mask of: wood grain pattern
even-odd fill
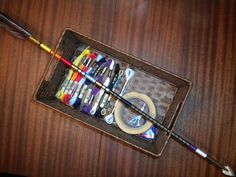
[[[0,120],[0,145],[0,171],[30,176],[96,176],[97,172],[97,162],[98,158],[101,133],[72,121],[64,115],[56,114],[55,112],[33,102],[33,95],[39,83],[45,69],[49,61],[50,57],[26,41],[17,40],[0,28],[1,39],[0,64],[1,97]],[[20,22],[25,26],[30,28],[33,33],[54,48],[58,40],[65,27],[71,27],[90,36],[94,37],[106,43],[111,43],[112,22],[113,10],[115,3],[112,1],[86,1],[70,2],[66,0],[59,3],[56,1],[29,1],[24,2],[16,1],[1,1],[0,9]]]
[[[0,10],[11,16],[29,29],[37,36],[51,46],[55,46],[64,28],[69,27],[143,59],[186,78],[190,79],[193,83],[193,88],[177,123],[175,131],[192,141],[224,163],[229,165],[236,169],[236,119],[236,53],[236,1],[232,0],[207,0],[184,0],[170,1],[152,0],[148,1],[142,0],[93,1],[53,0],[48,1],[26,0],[22,1],[10,0],[12,1],[2,0],[0,4]],[[222,176],[220,172],[203,160],[189,152],[174,141],[170,141],[162,157],[156,159],[94,130],[33,102],[33,94],[48,63],[50,57],[26,41],[17,40],[2,29],[0,29],[0,152],[0,172],[6,172],[28,176],[102,176],[114,176],[118,177],[139,176],[181,177],[186,176],[197,177]]]

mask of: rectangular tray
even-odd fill
[[[135,75],[126,91],[126,92],[133,91],[139,92],[148,95],[154,103],[156,107],[158,120],[161,122],[173,132],[173,129],[179,114],[184,104],[186,98],[191,88],[191,82],[185,79],[175,75],[156,66],[154,66],[135,57],[120,51],[110,46],[67,28],[66,28],[62,35],[58,44],[56,51],[61,54],[64,58],[71,59],[74,52],[79,45],[88,45],[94,49],[115,59],[124,65],[128,65],[136,70]],[[118,126],[109,125],[103,120],[86,114],[64,104],[58,101],[55,95],[61,83],[68,68],[63,64],[52,58],[49,65],[45,72],[45,73],[35,94],[35,101],[62,113],[63,113],[74,119],[79,121],[103,132],[130,145],[157,157],[161,155],[170,137],[170,133],[168,136],[165,132],[159,130],[156,141],[153,142],[142,139],[136,135],[127,134],[117,127]]]

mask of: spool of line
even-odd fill
[[[124,104],[120,101],[119,100],[116,106],[114,112],[115,120],[120,129],[125,132],[129,134],[140,134],[145,132],[151,128],[153,124],[150,121],[146,120],[146,123],[145,121],[144,125],[137,127],[132,127],[128,125],[123,121],[124,114],[122,114],[122,109],[124,108]],[[137,99],[143,101],[147,105],[149,112],[147,113],[154,117],[156,116],[156,109],[154,104],[150,97],[147,96],[147,95],[135,92],[130,92],[126,94],[123,97],[127,100]]]

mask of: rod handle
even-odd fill
[[[32,35],[31,33],[24,28],[19,25],[13,20],[8,16],[2,12],[0,10],[0,26],[5,28],[7,31],[11,32],[14,36],[22,39],[31,37]]]

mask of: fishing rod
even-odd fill
[[[89,73],[85,72],[68,60],[64,58],[46,45],[33,36],[29,31],[20,26],[9,17],[3,13],[1,11],[0,13],[0,25],[10,32],[15,36],[21,39],[27,39],[34,44],[49,54],[54,56],[55,58],[67,66],[73,69],[87,79],[92,83],[105,91],[106,93],[111,95],[123,103],[134,111],[140,114],[148,120],[156,125],[162,130],[171,135],[171,137],[181,144],[189,150],[194,153],[199,155],[205,159],[219,169],[224,175],[229,176],[235,176],[234,172],[231,167],[225,165],[225,166],[220,162],[212,157],[208,154],[197,147],[179,135],[177,133],[173,132],[161,123],[151,116],[145,112],[144,112],[136,106],[129,101],[125,99],[119,94],[111,90],[107,87],[101,83],[96,80],[93,76],[89,75]]]

